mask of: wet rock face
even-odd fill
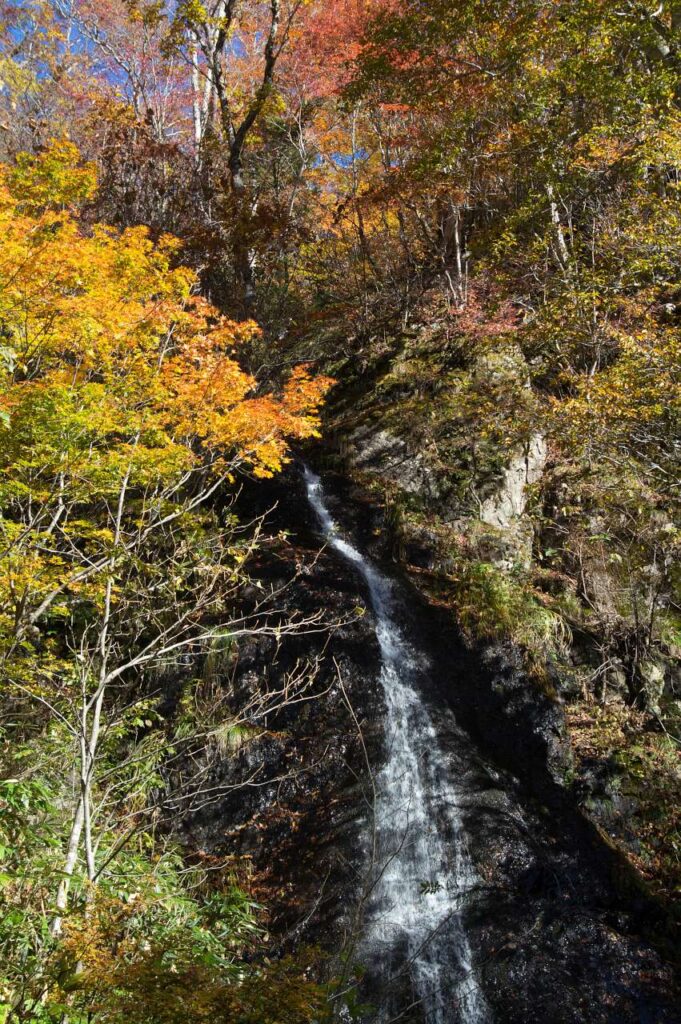
[[[560,706],[528,685],[511,650],[469,651],[461,645],[450,620],[424,604],[406,581],[397,581],[399,625],[433,665],[424,693],[442,752],[441,770],[458,782],[466,840],[478,881],[465,896],[465,922],[479,982],[495,1024],[679,1024],[672,971],[649,937],[666,929],[664,914],[648,899],[631,871],[579,812],[561,781],[570,766]],[[280,596],[281,611],[308,614],[323,608],[342,625],[332,632],[307,632],[277,640],[257,637],[240,645],[236,667],[224,684],[234,707],[246,704],[257,687],[278,688],[301,665],[316,664],[316,673],[304,700],[292,702],[266,719],[259,737],[211,763],[209,782],[218,797],[184,817],[185,841],[213,855],[248,858],[272,912],[271,929],[275,951],[309,943],[325,946],[341,974],[340,952],[354,965],[363,959],[359,944],[368,873],[368,847],[372,821],[371,777],[386,760],[385,707],[378,678],[380,659],[372,613],[356,614],[368,601],[361,579],[331,551],[322,552],[297,477],[293,474],[262,502],[268,508],[277,503],[271,527],[291,530],[291,536],[265,550],[253,572],[264,589],[296,577]],[[352,503],[341,487],[332,510],[361,546],[381,558],[381,542],[369,507]],[[407,972],[400,969],[398,949],[390,1001],[399,1005],[402,1020],[423,1023]],[[357,999],[376,1008],[387,1000],[368,972]],[[460,1024],[460,1012],[453,1004],[448,1024]],[[369,1023],[377,1018],[368,1010],[361,1019]]]
[[[648,899],[637,876],[583,815],[562,781],[571,764],[561,709],[553,700],[530,689],[510,651],[467,652],[458,645],[449,625],[430,610],[420,618],[417,604],[409,607],[436,667],[431,698],[449,770],[464,782],[464,825],[480,884],[467,901],[467,928],[476,954],[481,984],[495,1021],[505,1024],[598,1022],[614,1024],[644,1020],[670,1023],[677,1020],[675,971],[654,946],[654,936],[666,935],[665,913]],[[452,728],[451,710],[457,725],[468,725],[468,737]]]
[[[417,629],[435,664],[433,684],[439,699],[451,704],[458,718],[484,749],[539,795],[564,779],[571,767],[571,755],[562,706],[528,679],[518,652],[509,645],[480,645],[472,650],[462,642],[449,611],[429,604],[408,579],[401,579],[404,590],[405,624]],[[361,490],[347,483],[342,477],[327,478],[334,513],[360,545],[380,564],[391,566],[392,547],[389,530],[383,519],[383,510]],[[424,534],[421,561],[426,565],[432,552],[428,536]]]
[[[506,1024],[599,1022],[613,1024],[646,1020],[670,1023],[676,1019],[673,969],[640,933],[643,898],[616,879],[621,866],[586,822],[564,801],[557,799],[542,807],[500,777],[493,788],[481,788],[469,808],[468,827],[470,844],[483,883],[469,909],[468,926],[478,953],[482,983],[496,1021]]]
[[[609,907],[604,884],[600,892],[594,881],[594,872],[574,838],[572,851],[540,816],[526,813],[515,829],[501,806],[493,814],[487,804],[486,812],[470,825],[472,850],[480,856],[479,872],[487,872],[487,882],[469,909],[468,928],[479,956],[480,979],[495,1020],[507,1024],[593,1021],[614,1024],[644,1020],[675,1021],[673,972],[652,947],[638,936],[629,916],[616,901]],[[494,835],[480,834],[493,826]]]
[[[334,952],[351,943],[363,882],[360,869],[367,811],[365,797],[367,756],[376,761],[382,756],[382,700],[375,683],[378,671],[378,651],[373,623],[358,581],[338,567],[309,532],[304,509],[284,491],[267,495],[264,511],[278,506],[271,516],[271,530],[290,527],[293,507],[298,536],[274,541],[249,568],[254,581],[250,593],[254,603],[271,589],[278,595],[269,605],[284,620],[294,616],[312,620],[321,610],[324,619],[282,638],[256,636],[240,641],[235,661],[223,681],[228,706],[233,715],[252,704],[254,693],[291,691],[272,713],[251,721],[253,736],[234,749],[198,760],[197,773],[210,799],[195,801],[184,815],[180,831],[187,846],[212,857],[233,858],[237,864],[251,866],[257,894],[273,913],[270,928],[276,948],[289,948],[334,937]]]

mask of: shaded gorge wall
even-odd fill
[[[247,488],[242,497],[253,515],[271,508],[271,532],[289,531],[263,548],[252,568],[254,603],[268,587],[276,590],[282,613],[314,616],[321,608],[336,629],[314,628],[296,635],[240,641],[221,683],[235,713],[262,685],[278,691],[305,666],[310,678],[302,696],[257,723],[238,749],[227,747],[210,761],[210,800],[183,813],[180,827],[187,845],[250,867],[257,891],[271,907],[272,954],[314,943],[328,951],[327,972],[336,978],[336,1010],[368,1022],[391,1019],[436,1022],[625,1022],[677,1020],[667,921],[632,870],[579,812],[561,781],[570,768],[559,706],[530,687],[511,649],[466,649],[443,610],[427,605],[404,579],[366,559],[365,547],[382,560],[373,507],[350,495],[341,479],[330,486],[323,502],[356,556],[325,542],[318,514],[310,507],[300,467],[295,467],[253,499]],[[413,762],[395,763],[396,701],[408,707],[402,723],[408,745],[420,731]],[[408,851],[409,870],[397,870],[401,836]],[[392,649],[394,677],[386,680],[386,656]],[[385,821],[393,813],[392,835]]]

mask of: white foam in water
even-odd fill
[[[410,970],[416,1001],[420,1001],[427,1024],[484,1024],[491,1018],[472,966],[470,945],[462,923],[462,900],[477,882],[458,809],[460,792],[447,767],[433,722],[417,685],[424,666],[395,621],[391,582],[341,536],[327,508],[319,477],[306,468],[305,477],[308,498],[330,547],[355,566],[366,582],[377,623],[377,636],[382,658],[381,679],[387,707],[386,734],[387,762],[376,778],[377,797],[376,816],[378,852],[374,884],[368,906],[366,943],[391,973]],[[387,1009],[383,1019],[392,1015]]]

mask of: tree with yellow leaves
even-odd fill
[[[125,812],[130,759],[116,752],[116,741],[139,716],[140,693],[152,670],[171,669],[186,652],[201,654],[218,632],[236,637],[256,627],[232,613],[252,539],[238,535],[232,516],[220,518],[206,503],[230,484],[239,468],[264,478],[280,470],[289,438],[315,435],[319,407],[329,382],[296,368],[279,394],[259,394],[256,380],[241,370],[235,358],[239,344],[258,333],[255,323],[234,324],[195,294],[196,279],[188,269],[172,265],[177,243],[166,237],[155,245],[143,227],[119,233],[100,223],[85,230],[77,215],[95,187],[95,175],[69,143],[56,142],[42,153],[0,170],[0,325],[4,366],[0,386],[0,531],[3,553],[0,581],[0,651],[6,688],[20,706],[39,707],[63,738],[63,768],[74,765],[72,783],[60,797],[67,836],[55,841],[51,875],[43,876],[40,911],[54,942],[62,935],[75,877],[81,873],[93,889],[139,827],[140,816]],[[28,1000],[43,1002],[49,986],[39,971]],[[126,828],[111,826],[122,806]],[[160,754],[151,756],[152,776]]]

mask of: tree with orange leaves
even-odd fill
[[[106,746],[139,715],[139,684],[157,666],[171,667],[184,653],[207,651],[217,633],[237,637],[255,627],[230,617],[253,540],[238,534],[230,517],[224,525],[206,504],[244,469],[260,477],[273,475],[284,463],[289,439],[311,437],[317,432],[319,407],[330,382],[297,368],[279,394],[263,394],[236,361],[239,345],[258,333],[255,323],[234,324],[195,294],[195,275],[173,262],[177,243],[168,237],[154,245],[143,227],[119,233],[100,223],[85,231],[78,222],[78,210],[96,187],[92,166],[80,164],[73,145],[57,141],[38,157],[22,157],[14,168],[2,167],[0,187],[0,316],[3,368],[0,389],[0,480],[2,559],[0,582],[0,653],[5,687],[19,704],[43,709],[64,740],[65,774],[74,781],[61,796],[66,834],[56,845],[40,902],[53,941],[60,939],[75,881],[97,887],[124,839],[100,825],[111,812],[111,779],[121,772],[120,754],[109,764]],[[44,1000],[41,981],[31,988],[33,1000]],[[99,773],[104,762],[109,788],[99,786]]]

